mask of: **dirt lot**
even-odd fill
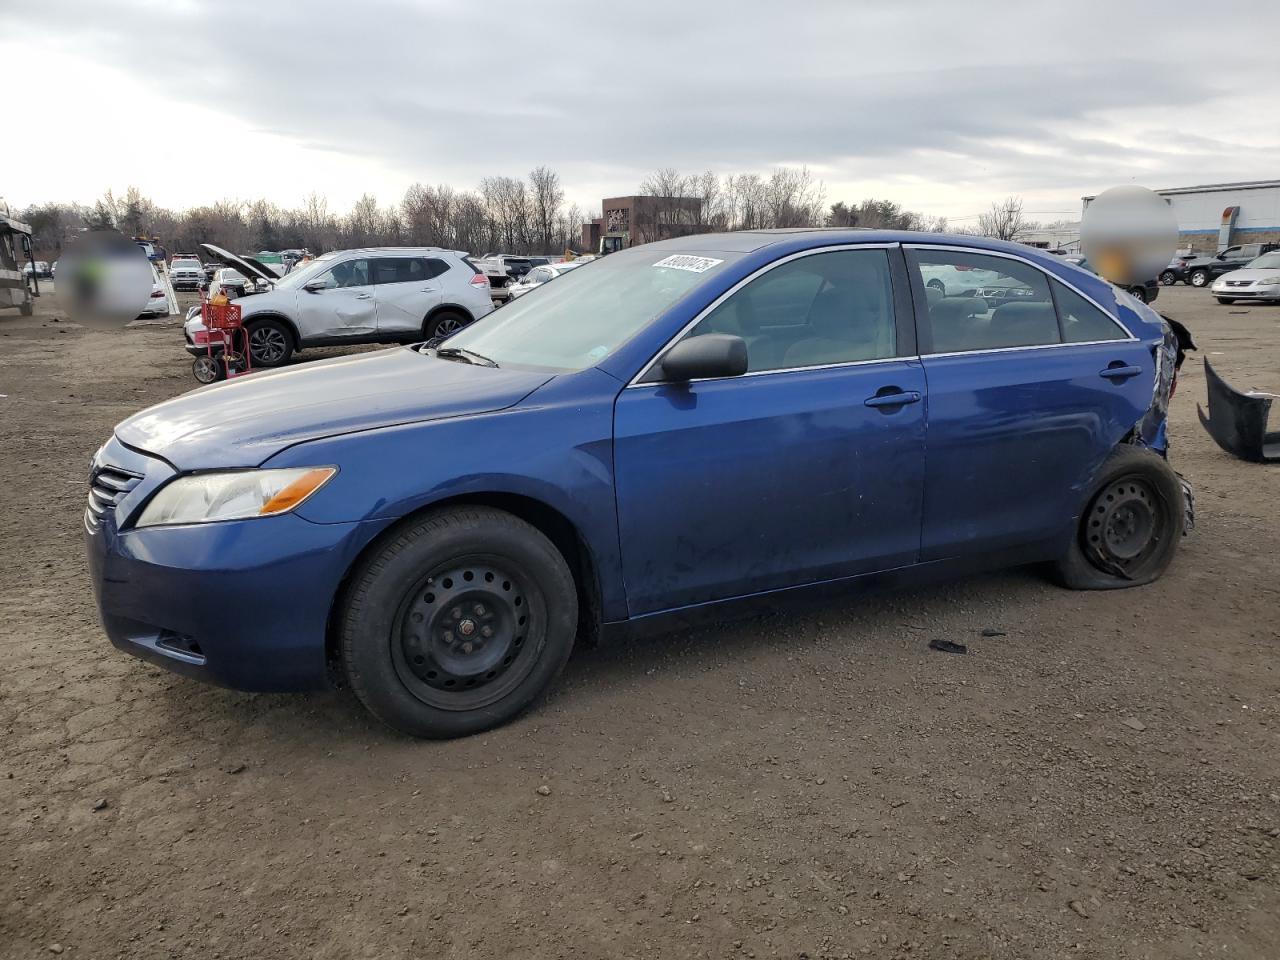
[[[1215,447],[1195,419],[1205,354],[1237,385],[1280,390],[1280,307],[1220,308],[1202,290],[1165,289],[1158,305],[1190,326],[1203,350],[1188,363],[1174,407],[1174,462],[1197,486],[1200,525],[1160,584],[1102,595],[1064,592],[1023,570],[579,654],[550,702],[507,729],[455,743],[416,743],[371,723],[346,691],[310,696],[249,696],[184,681],[113,650],[100,632],[81,555],[87,459],[126,413],[194,386],[175,326],[94,334],[59,320],[48,297],[37,317],[0,316],[0,453],[5,481],[0,526],[0,957],[159,957],[636,957],[1275,958],[1280,951],[1280,671],[1276,668],[1280,469],[1236,462]],[[934,636],[970,644],[967,657],[928,651]]]

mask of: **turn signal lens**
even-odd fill
[[[336,473],[336,469],[332,467],[313,468],[290,483],[264,503],[259,512],[260,517],[286,512],[294,508],[318,489]]]

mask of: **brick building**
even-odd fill
[[[584,250],[594,253],[608,252],[658,240],[700,232],[706,229],[701,223],[701,202],[698,198],[647,196],[628,196],[603,199],[601,217],[582,225],[581,239]]]

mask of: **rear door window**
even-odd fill
[[[912,261],[926,295],[926,308],[932,340],[932,353],[951,353],[1055,344],[1062,341],[1047,275],[1030,265],[1016,260],[965,251],[915,249]]]
[[[1055,280],[1053,287],[1064,343],[1084,343],[1127,339],[1127,333],[1105,312],[1065,285]]]
[[[373,260],[373,283],[378,284],[420,282],[431,279],[444,273],[449,269],[448,264],[437,258],[390,257]]]

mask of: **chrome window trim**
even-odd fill
[[[1014,253],[954,245],[909,243],[902,245],[904,249],[916,251],[940,250],[952,252],[998,257],[1013,260],[1027,265],[1040,272],[1050,282],[1059,282],[1097,308],[1124,332],[1125,337],[1116,340],[1090,341],[1088,344],[1134,342],[1139,340],[1122,321],[1112,315],[1110,311],[1091,296],[1071,283],[1045,270],[1043,266],[1030,259]],[[992,348],[981,350],[921,354],[921,356],[944,356],[1000,351],[1012,349],[1030,349],[1025,347]],[[1039,347],[1072,346],[1086,345],[1082,343],[1069,343],[1064,341],[1056,344],[1033,345]],[[1055,314],[1058,308],[1054,302]]]
[[[758,277],[786,263],[812,255],[847,250],[897,249],[903,245],[895,242],[882,243],[848,243],[805,249],[763,265],[725,291],[666,342],[628,383],[624,388],[662,386],[666,381],[647,383],[640,382],[658,361],[660,357],[707,316],[740,289]],[[720,380],[737,380],[745,377],[794,372],[800,370],[830,369],[849,366],[917,359],[915,355],[828,364],[754,371],[735,377],[703,378],[683,382],[693,383]]]
[[[921,355],[921,359],[936,358],[966,357],[987,354],[997,354],[1015,351],[1042,350],[1066,347],[1098,346],[1102,345],[1138,342],[1136,338],[1122,339],[1056,343],[1050,344],[1038,344],[958,351],[938,352]]]

